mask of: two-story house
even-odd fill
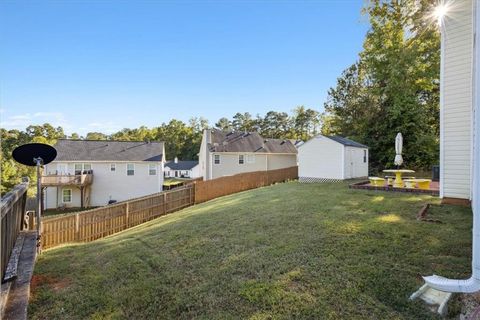
[[[226,132],[216,129],[204,130],[199,155],[199,162],[201,175],[206,180],[248,172],[265,171],[293,167],[297,166],[297,150],[290,140],[274,139],[265,139],[255,132]]]
[[[57,156],[54,161],[45,166],[42,178],[43,199],[45,208],[102,206],[115,201],[121,201],[156,193],[162,191],[165,153],[163,142],[104,141],[76,140],[60,139],[55,145]]]

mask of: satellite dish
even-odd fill
[[[21,145],[13,150],[12,155],[15,160],[20,163],[29,166],[35,166],[37,173],[37,203],[36,214],[37,222],[36,220],[37,232],[37,245],[39,251],[41,247],[41,213],[42,209],[41,202],[41,175],[40,170],[41,166],[50,163],[56,158],[57,154],[56,149],[49,145],[40,143],[31,143],[29,144]]]
[[[20,163],[29,166],[37,166],[37,159],[40,158],[42,165],[48,164],[54,160],[57,156],[57,152],[55,148],[49,145],[40,143],[32,143],[28,144],[22,145],[13,150],[12,155],[15,160]]]

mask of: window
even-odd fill
[[[116,164],[112,163],[114,164],[110,164],[110,170],[111,172],[115,172],[116,170]]]
[[[86,173],[86,171],[90,171],[92,167],[91,168],[91,164],[81,163],[75,163],[74,165],[75,175],[79,175],[83,173]]]
[[[252,164],[250,163],[255,163],[255,155],[247,155],[246,159],[247,161],[247,163]]]
[[[65,203],[71,203],[72,201],[72,190],[70,189],[63,189],[62,192],[62,202]]]
[[[156,164],[149,164],[149,175],[157,175],[157,171]]]
[[[220,164],[220,155],[216,154],[214,156],[214,164]]]
[[[127,176],[133,176],[135,172],[134,164],[132,163],[127,163]]]
[[[80,163],[75,163],[74,165],[75,175],[80,175],[82,172],[82,164]]]
[[[364,150],[363,161],[365,164],[367,161],[367,150]]]
[[[244,155],[239,155],[239,164],[244,164]]]

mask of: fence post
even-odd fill
[[[192,188],[190,190],[190,201],[189,205],[195,204],[195,190],[197,186],[197,182],[196,181],[192,184]]]
[[[125,207],[125,229],[127,229],[129,225],[129,202],[126,202]]]
[[[79,215],[77,212],[75,215],[75,239],[78,243],[80,240],[79,223],[80,222]]]
[[[35,230],[34,211],[30,211],[26,214],[28,214],[29,220],[28,224],[29,228],[29,230]]]
[[[163,194],[163,210],[164,208],[163,212],[164,210],[163,214],[166,214],[167,212],[167,206],[166,195],[168,194],[164,193]]]

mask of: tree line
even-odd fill
[[[76,133],[66,135],[62,127],[55,127],[50,124],[38,125],[32,125],[23,130],[12,130],[0,129],[2,145],[1,162],[1,192],[11,189],[15,184],[19,183],[22,177],[28,176],[34,184],[36,180],[34,169],[17,164],[12,158],[11,154],[14,148],[23,144],[36,142],[54,145],[58,139],[114,140],[119,141],[164,141],[167,159],[177,157],[181,160],[197,160],[200,147],[203,130],[214,127],[221,130],[232,131],[255,131],[266,137],[302,140],[306,140],[320,132],[321,113],[315,110],[301,106],[294,109],[292,113],[270,111],[263,116],[259,115],[253,117],[249,112],[235,114],[231,119],[222,118],[210,127],[208,120],[204,118],[191,118],[187,123],[174,119],[157,127],[150,128],[143,126],[136,128],[126,128],[112,134],[106,134],[99,132],[90,132],[83,136]]]
[[[405,165],[411,168],[428,168],[439,161],[439,120],[440,36],[436,21],[432,18],[433,2],[425,0],[406,0],[394,1],[372,0],[364,9],[364,14],[368,16],[371,27],[367,34],[358,60],[344,71],[338,79],[336,87],[330,88],[323,118],[322,133],[343,135],[368,145],[370,149],[370,167],[377,170],[393,166],[395,152],[393,140],[398,131],[404,135],[404,145],[403,150]]]

